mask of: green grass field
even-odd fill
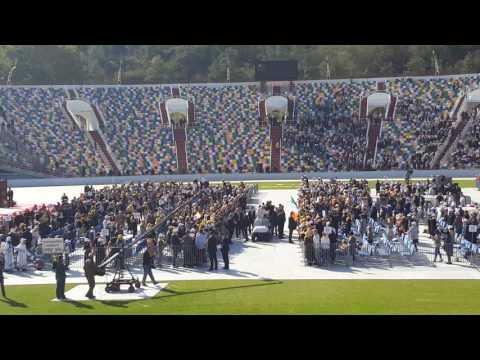
[[[298,189],[302,181],[279,181],[257,182],[253,181],[249,182],[247,181],[244,183],[253,184],[258,184],[260,190],[275,190],[294,189]],[[467,179],[453,179],[453,183],[458,183],[460,187],[465,188],[472,188],[476,187],[475,180]],[[374,188],[377,180],[368,180],[369,186],[370,188]],[[401,184],[405,182],[404,180],[400,180]],[[415,178],[411,181],[415,182]],[[231,183],[236,183],[235,181]]]
[[[0,314],[70,314],[74,315],[115,314],[296,314],[480,314],[480,282],[476,280],[290,280],[286,281],[244,280],[216,280],[212,281],[177,281],[169,283],[168,287],[152,299],[123,302],[90,301],[80,302],[51,302],[55,292],[55,285],[7,286],[8,295],[12,300],[0,299]],[[67,289],[75,286],[68,284]]]

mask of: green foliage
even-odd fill
[[[254,63],[259,60],[282,60],[293,59],[299,61],[299,79],[325,79],[327,75],[327,61],[329,65],[331,78],[389,77],[393,76],[434,75],[434,68],[432,50],[437,54],[441,74],[470,73],[480,72],[480,45],[474,45],[35,45],[0,45],[0,83],[5,85],[9,71],[16,60],[18,64],[12,77],[12,84],[110,84],[116,81],[118,72],[121,66],[122,82],[127,84],[142,83],[227,82],[227,66],[229,69],[231,82],[254,81]]]

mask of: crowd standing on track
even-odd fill
[[[474,207],[466,208],[466,199],[457,184],[429,180],[414,184],[409,182],[402,184],[398,182],[376,181],[376,198],[371,197],[367,180],[351,180],[347,182],[327,181],[309,182],[305,178],[298,197],[299,211],[299,222],[298,227],[299,239],[304,246],[306,261],[309,265],[318,264],[333,263],[337,252],[346,251],[354,258],[355,254],[372,255],[381,245],[399,244],[399,239],[403,239],[411,250],[409,256],[419,251],[419,223],[424,220],[427,224],[428,234],[433,242],[435,250],[434,263],[438,256],[442,262],[441,248],[445,251],[449,263],[451,265],[455,243],[465,254],[464,247],[471,248],[466,242],[474,245],[470,251],[478,252],[476,245],[479,232],[478,209]],[[289,228],[293,228],[296,224],[292,213]]]
[[[65,259],[67,270],[69,265],[69,254],[83,246],[85,263],[92,253],[97,265],[123,247],[128,246],[136,235],[143,234],[149,246],[147,251],[150,257],[144,261],[144,269],[147,276],[156,265],[161,266],[163,250],[167,247],[171,250],[175,266],[179,256],[183,256],[183,266],[192,267],[203,264],[206,260],[207,244],[212,236],[221,249],[226,269],[229,269],[228,252],[234,233],[248,240],[248,233],[252,226],[251,219],[255,217],[255,210],[247,211],[247,196],[249,189],[242,182],[238,187],[226,182],[218,185],[211,185],[207,181],[194,181],[190,183],[162,182],[148,182],[108,186],[101,189],[85,186],[84,191],[81,195],[70,200],[64,193],[60,202],[52,206],[37,206],[13,217],[9,222],[0,225],[0,238],[5,259],[5,271],[26,270],[28,260],[32,261],[37,253],[41,252],[42,238],[62,237],[65,241]],[[181,204],[185,204],[191,199],[196,199],[193,203],[189,203],[165,221],[167,215]],[[135,251],[145,251],[145,246],[140,246]]]

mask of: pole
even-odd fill
[[[439,68],[438,60],[434,49],[432,49],[432,55],[434,64],[435,76],[439,76],[440,73]]]
[[[120,84],[121,84],[121,74],[122,70],[123,58],[120,62],[120,66],[118,72],[117,79],[117,83]]]
[[[229,52],[227,48],[226,50],[226,55],[227,71],[226,75],[227,79],[227,83],[230,83],[230,65]]]
[[[331,76],[330,70],[329,59],[327,55],[326,60],[326,76],[329,81]]]
[[[18,60],[16,59],[14,64],[10,69],[7,79],[7,82],[6,84],[8,87],[11,83],[11,81],[13,73],[16,68],[17,62]]]

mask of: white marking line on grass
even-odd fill
[[[130,294],[127,290],[129,286],[122,287],[120,292],[108,293],[105,290],[105,284],[97,284],[94,291],[95,300],[108,301],[126,301],[147,299],[155,296],[169,284],[167,283],[158,283],[157,285],[149,284],[139,289],[135,288],[135,292]],[[88,291],[88,285],[79,285],[64,293],[68,300],[81,301],[87,301],[91,300],[84,296]],[[51,300],[54,301],[60,301],[56,298]]]

